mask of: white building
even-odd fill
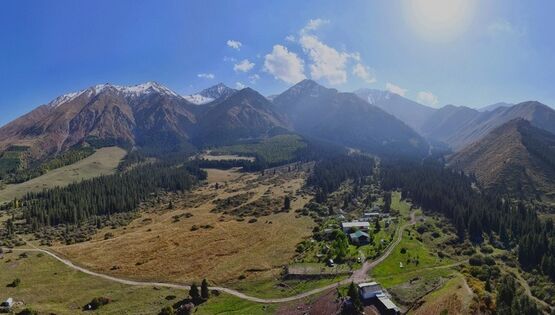
[[[370,226],[369,222],[366,221],[362,222],[356,221],[353,221],[349,222],[345,222],[341,223],[342,228],[345,233],[351,233],[349,232],[356,229],[364,231],[368,231]]]

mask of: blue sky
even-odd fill
[[[100,83],[129,84],[157,81],[182,94],[187,94],[222,81],[231,87],[250,86],[266,95],[279,93],[301,78],[312,78],[327,86],[347,91],[363,87],[391,90],[435,107],[452,104],[476,107],[501,101],[514,102],[537,100],[555,106],[553,76],[555,69],[555,20],[551,16],[555,9],[555,1],[452,0],[361,1],[136,1],[52,1],[8,0],[2,2],[0,13],[0,126],[62,94]]]

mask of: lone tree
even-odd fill
[[[201,298],[198,287],[197,286],[194,282],[191,286],[189,293],[189,295],[191,298],[194,304],[199,304],[199,303],[201,300]]]
[[[207,300],[209,297],[209,292],[208,283],[206,279],[203,279],[202,283],[201,284],[201,295],[202,299]]]
[[[375,222],[375,231],[376,233],[380,231],[381,230],[381,226],[379,220],[379,218],[377,218]]]
[[[289,210],[291,206],[291,200],[289,196],[286,196],[284,200],[284,204],[283,209],[285,210]]]
[[[349,296],[353,306],[354,310],[354,314],[360,314],[363,309],[363,307],[358,290],[353,282],[351,282],[351,283],[348,290],[348,296]]]

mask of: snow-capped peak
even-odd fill
[[[148,95],[152,93],[157,93],[169,95],[176,97],[181,97],[178,94],[156,82],[150,81],[145,83],[131,86],[127,86],[113,85],[109,83],[99,84],[77,92],[68,93],[58,97],[46,105],[54,108],[66,103],[78,97],[86,92],[88,97],[100,94],[100,93],[110,89],[123,94],[126,97],[139,97],[144,95]]]
[[[150,81],[145,83],[137,85],[131,86],[115,86],[118,90],[130,96],[139,96],[156,92],[157,93],[166,94],[178,97],[178,94],[163,86],[156,82]]]
[[[199,105],[206,104],[218,99],[222,98],[226,98],[234,94],[237,90],[228,87],[222,83],[216,85],[203,90],[198,93],[184,96],[185,99],[192,103]]]
[[[55,108],[61,105],[74,99],[78,96],[85,91],[78,91],[80,92],[75,92],[62,95],[56,98],[47,104],[47,106],[54,108]]]

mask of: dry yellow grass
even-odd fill
[[[470,312],[470,305],[472,301],[472,292],[465,281],[464,276],[460,274],[450,280],[440,289],[430,294],[424,298],[424,303],[419,307],[411,312],[410,314],[418,315],[439,314],[446,309],[449,314],[454,314],[458,315],[467,314]]]
[[[206,172],[207,170],[207,182],[210,183],[221,182],[230,181],[235,179],[242,175],[239,171],[239,170],[234,168],[234,169],[229,170],[209,169],[205,169]]]
[[[22,183],[7,185],[4,189],[0,190],[0,202],[11,200],[14,198],[19,198],[29,192],[37,192],[41,190],[58,186],[65,186],[74,182],[82,181],[81,180],[114,173],[119,163],[126,153],[126,151],[118,147],[108,147],[98,149],[94,154],[73,164],[52,170],[43,175]]]
[[[306,175],[302,172],[278,172],[274,175],[244,174],[224,183],[217,191],[212,184],[206,184],[191,193],[180,196],[172,196],[173,210],[167,210],[167,197],[162,204],[146,209],[144,214],[125,228],[101,230],[92,241],[68,246],[60,246],[53,248],[58,252],[78,263],[91,269],[105,273],[134,279],[157,280],[188,283],[206,278],[217,284],[232,282],[245,275],[248,279],[263,279],[274,275],[281,270],[281,266],[289,262],[295,252],[296,244],[309,235],[314,224],[311,219],[304,217],[297,218],[293,210],[302,207],[310,197],[299,195],[292,200],[292,210],[288,213],[281,213],[260,217],[253,223],[248,223],[250,218],[240,221],[233,217],[211,212],[214,207],[213,200],[217,198],[223,198],[250,191],[252,196],[247,202],[266,196],[281,198],[286,194],[293,196],[302,187]],[[193,215],[187,219],[184,215],[178,221],[173,217],[188,213]],[[104,240],[104,235],[108,232],[115,234],[112,239]],[[192,231],[193,226],[201,227]],[[212,228],[202,228],[209,224]]]

